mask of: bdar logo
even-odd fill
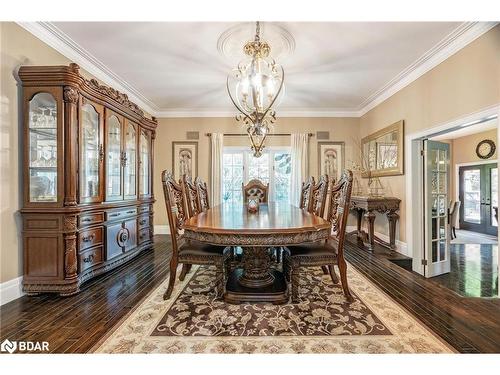
[[[0,351],[4,352],[8,352],[12,354],[17,348],[17,342],[15,341],[11,342],[11,341],[7,339],[5,340],[4,340],[0,346]]]

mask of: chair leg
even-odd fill
[[[294,267],[292,268],[291,277],[291,285],[292,303],[298,303],[300,302],[299,297],[299,290],[298,292],[300,278],[299,273],[299,269],[298,267]]]
[[[322,270],[324,275],[326,275],[330,274],[328,267],[329,266],[321,266]]]
[[[224,266],[223,262],[216,264],[216,286],[217,298],[222,298],[224,294],[224,280],[225,282],[224,275]]]
[[[169,283],[166,291],[163,296],[163,299],[166,300],[170,298],[175,283],[177,267],[178,263],[177,259],[173,257],[170,262],[170,270]]]
[[[337,284],[339,283],[339,279],[335,271],[334,266],[333,264],[328,266],[329,272],[330,275],[332,280],[333,284]]]
[[[189,264],[184,263],[179,278],[180,281],[184,281],[185,277],[190,270],[192,266],[193,265]]]
[[[338,264],[341,281],[342,286],[344,294],[348,302],[353,302],[354,300],[350,292],[348,287],[347,276],[347,265],[343,257],[338,259]]]
[[[452,227],[454,238],[456,238],[457,237],[456,232],[456,227]]]

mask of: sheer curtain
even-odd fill
[[[211,140],[211,187],[211,206],[217,205],[221,203],[222,189],[222,171],[223,149],[223,133],[212,133]]]
[[[298,134],[291,134],[291,181],[290,202],[295,205],[299,206],[300,195],[302,184],[306,177],[308,172],[308,139],[309,137],[307,133],[300,133]]]

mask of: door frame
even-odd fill
[[[412,266],[412,270],[422,275],[424,274],[424,267],[422,263],[423,255],[423,234],[424,229],[423,220],[422,181],[423,173],[421,152],[423,139],[443,134],[448,132],[494,119],[500,118],[500,103],[481,110],[421,131],[414,132],[405,135],[405,144],[409,147],[405,147],[405,172],[406,170],[405,182],[406,238],[408,245],[409,256],[413,257]],[[500,124],[497,124],[497,143],[500,138]],[[491,158],[490,162],[496,161]]]

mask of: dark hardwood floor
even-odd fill
[[[0,307],[0,342],[7,338],[15,340],[48,341],[51,353],[85,353],[101,339],[124,316],[134,308],[143,298],[166,278],[168,271],[168,262],[170,255],[168,236],[155,236],[155,245],[153,249],[144,252],[126,265],[84,284],[80,293],[76,296],[63,298],[51,295],[44,295],[33,297],[23,297]],[[427,280],[394,264],[391,260],[404,258],[390,253],[381,247],[377,247],[375,253],[369,253],[353,243],[347,243],[346,255],[348,261],[369,279],[460,352],[500,352],[500,299],[488,299],[465,298],[432,281]]]

